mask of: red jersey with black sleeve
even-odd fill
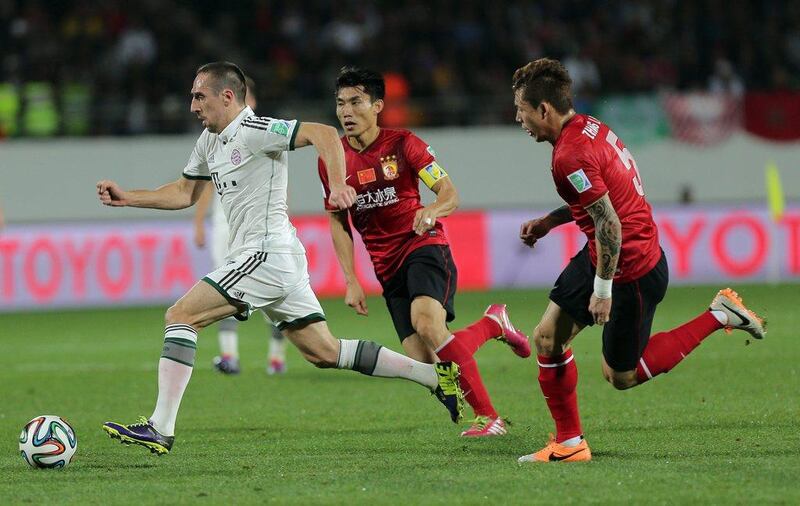
[[[554,146],[552,156],[552,175],[559,195],[566,201],[577,224],[588,239],[592,263],[596,266],[597,260],[594,222],[585,207],[595,202],[607,193],[621,223],[622,233],[621,250],[615,280],[622,283],[636,280],[651,270],[661,258],[657,227],[652,216],[652,209],[646,199],[635,161],[625,146],[607,126],[591,116],[579,114],[570,119],[564,126]]]
[[[445,173],[436,164],[434,152],[428,145],[408,130],[382,128],[374,142],[362,151],[355,150],[342,136],[346,163],[346,183],[354,188],[357,194],[357,201],[349,210],[354,227],[361,236],[372,261],[377,278],[384,285],[395,274],[408,254],[418,248],[430,244],[443,245],[448,243],[442,223],[438,219],[433,229],[419,237],[412,229],[416,211],[422,208],[419,190],[420,173],[430,181],[431,173],[435,177]],[[330,192],[325,164],[320,158],[318,162],[319,175],[323,185],[325,209],[329,211],[337,211],[328,202]]]

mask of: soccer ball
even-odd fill
[[[62,468],[69,464],[77,449],[77,440],[73,429],[63,418],[53,415],[43,415],[34,418],[26,424],[20,435],[19,446],[21,455],[28,465],[37,468]]]

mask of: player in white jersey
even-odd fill
[[[202,248],[206,246],[205,229],[205,220],[209,207],[212,208],[211,231],[211,256],[214,267],[224,264],[228,249],[229,233],[227,222],[220,200],[213,198],[214,189],[211,185],[207,185],[196,205],[196,210],[194,216],[194,239],[196,246]],[[218,325],[218,335],[220,355],[213,358],[214,368],[224,374],[238,374],[240,370],[238,348],[238,321],[233,317],[229,317],[220,321]],[[271,332],[268,358],[266,370],[268,374],[280,374],[286,371],[286,360],[285,355],[286,341],[279,328],[267,320]],[[245,76],[246,84],[245,104],[255,111],[257,104],[255,93],[255,84],[249,76]]]
[[[328,169],[329,203],[337,209],[348,209],[355,201],[355,190],[345,184],[344,152],[336,129],[326,125],[257,117],[245,103],[245,76],[236,64],[216,61],[198,68],[191,92],[191,108],[205,127],[190,155],[189,161],[179,179],[154,190],[125,191],[113,181],[103,180],[97,183],[98,196],[104,205],[172,209],[181,209],[194,205],[208,182],[212,180],[223,206],[231,236],[225,264],[207,275],[166,311],[164,345],[158,368],[158,397],[153,415],[130,425],[107,421],[102,427],[111,437],[146,447],[158,454],[170,452],[178,409],[193,369],[198,330],[231,315],[245,320],[254,309],[262,309],[309,361],[320,368],[352,369],[370,376],[406,378],[428,388],[447,408],[454,423],[460,420],[464,396],[458,386],[458,365],[448,362],[424,364],[370,341],[336,339],[328,329],[321,306],[310,286],[305,252],[287,216],[288,150],[313,144]]]

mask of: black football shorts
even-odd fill
[[[609,320],[603,327],[603,354],[607,364],[614,370],[620,372],[634,370],[649,340],[656,307],[665,296],[668,284],[668,264],[662,249],[661,258],[654,268],[638,279],[627,283],[614,283],[612,287],[612,307]],[[594,288],[595,267],[591,264],[588,243],[578,254],[573,257],[560,275],[550,293],[549,298],[565,311],[576,321],[587,326],[593,325],[594,321],[588,307]]]
[[[411,303],[418,296],[428,296],[440,302],[445,310],[447,323],[455,319],[454,299],[457,282],[457,270],[449,246],[445,245],[425,245],[411,252],[404,260],[397,272],[383,286],[383,295],[400,341],[415,333],[411,319]]]

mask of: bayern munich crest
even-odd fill
[[[242,159],[241,153],[238,149],[234,149],[231,154],[231,163],[234,165],[238,165],[241,163]]]
[[[381,157],[381,165],[385,180],[393,180],[400,176],[399,175],[397,159],[396,155],[390,155],[385,157]]]

